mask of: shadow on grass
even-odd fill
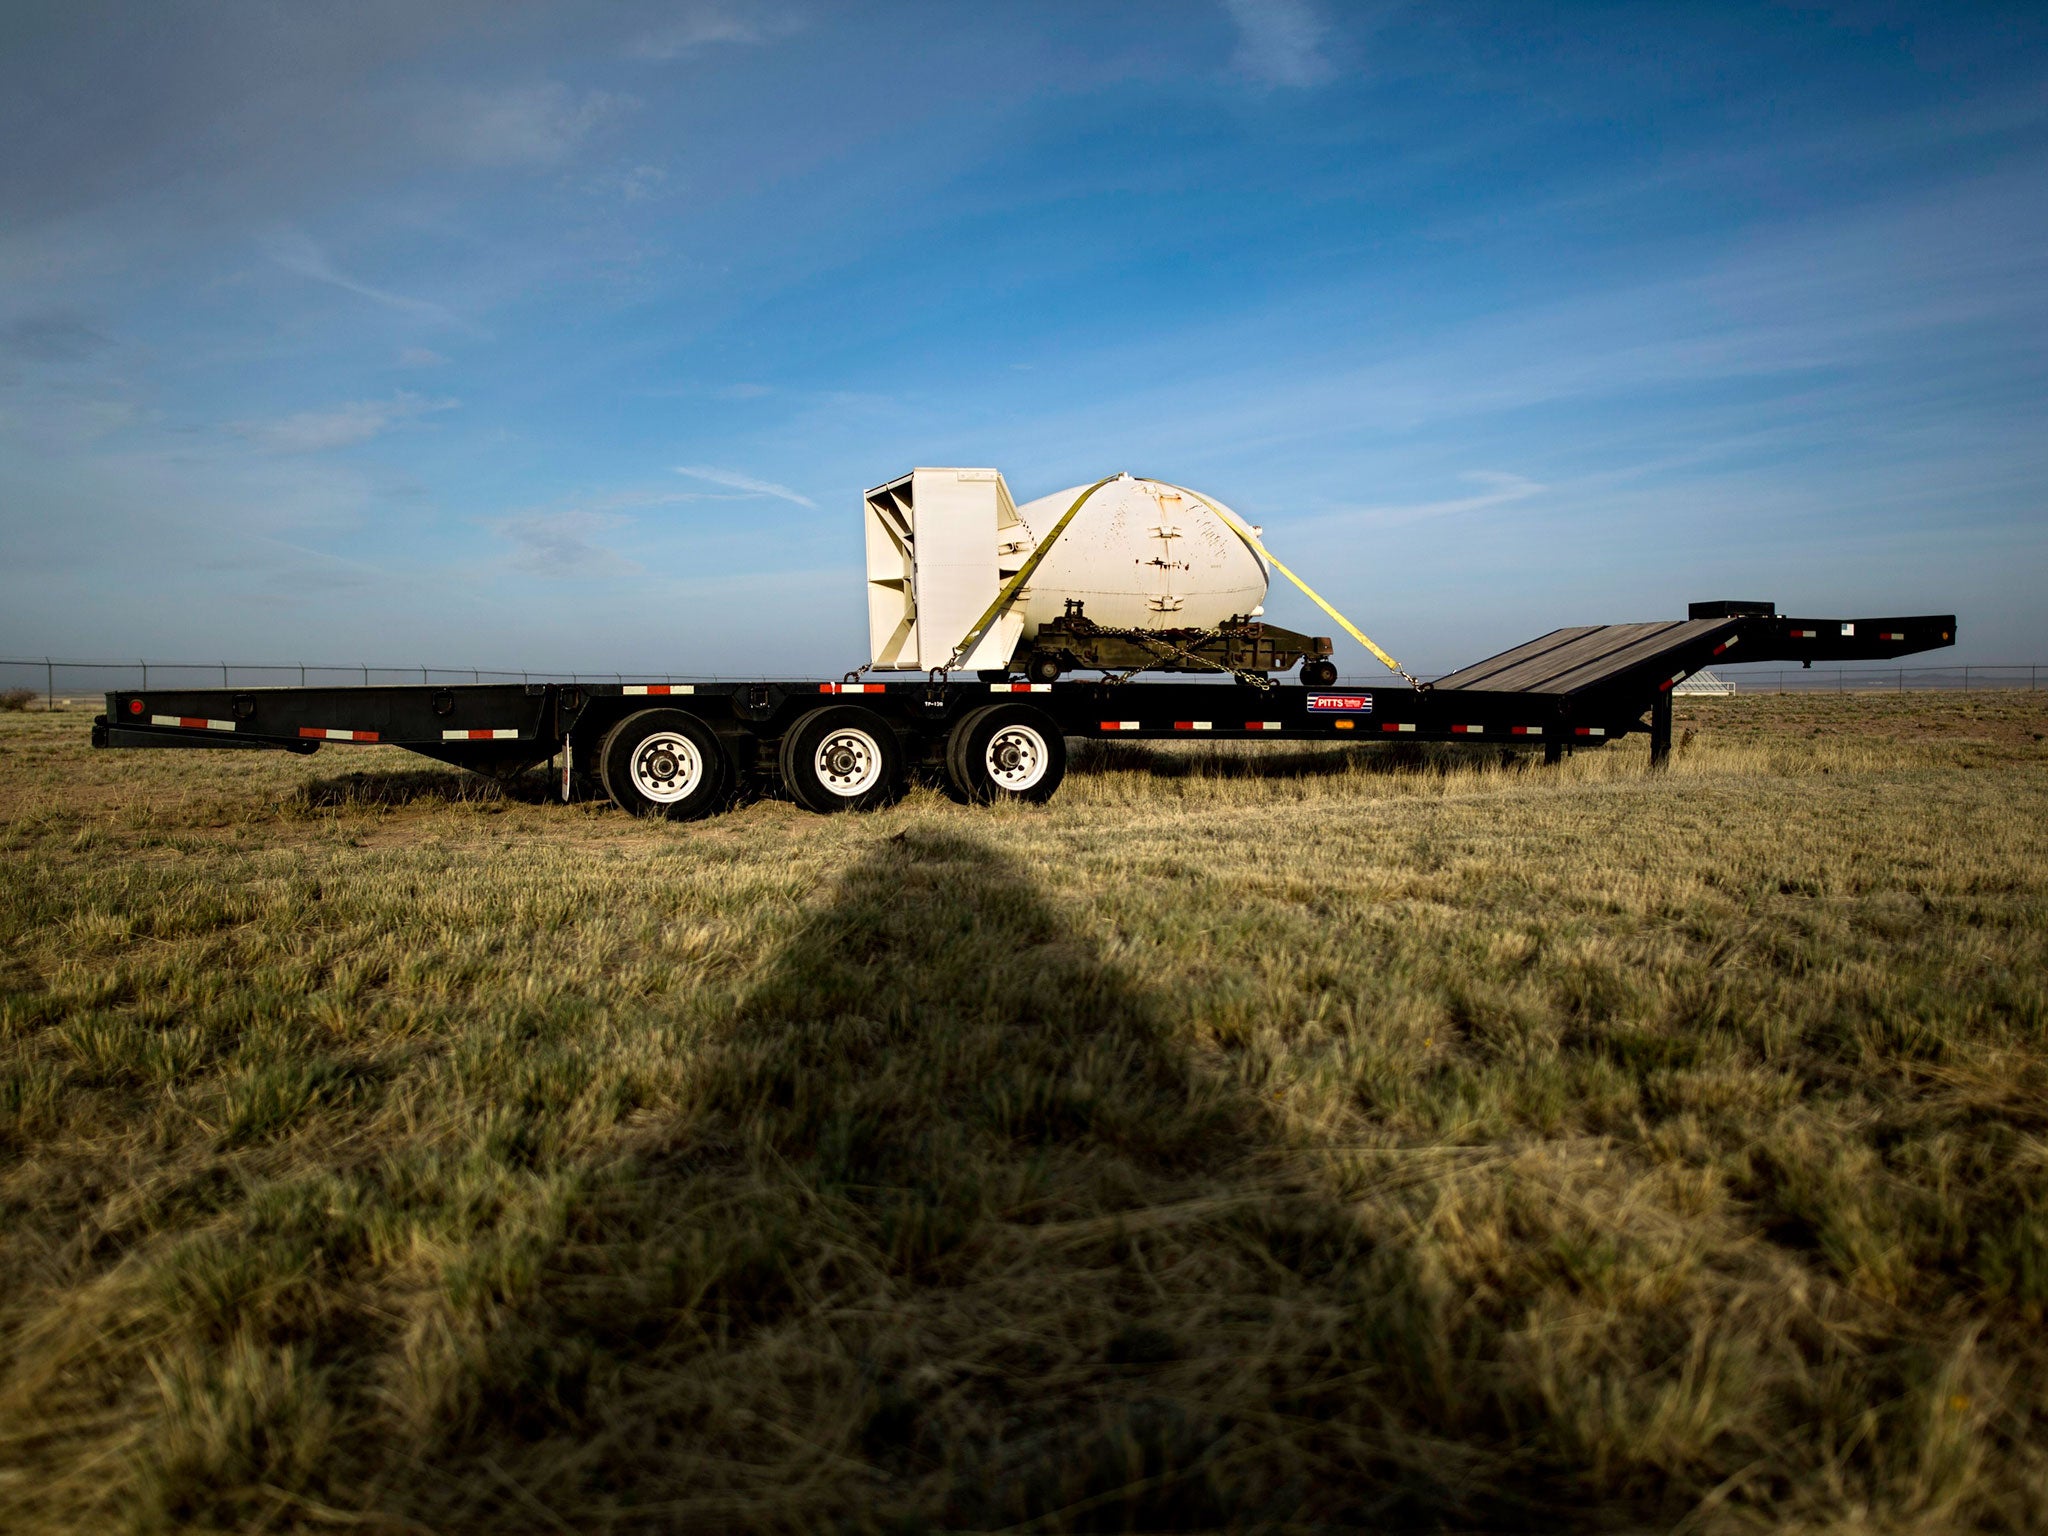
[[[1062,920],[1028,875],[990,843],[911,830],[883,844],[830,891],[741,1002],[726,1037],[708,1047],[689,1112],[655,1131],[630,1165],[592,1173],[532,1291],[493,1320],[464,1422],[416,1448],[435,1476],[408,1480],[397,1502],[432,1528],[543,1529],[539,1508],[579,1529],[1150,1530],[1367,1522],[1383,1528],[1536,1527],[1550,1505],[1487,1394],[1447,1391],[1445,1362],[1479,1346],[1449,1339],[1405,1253],[1363,1242],[1339,1201],[1285,1172],[1281,1131],[1256,1092],[1193,1059],[1158,1005]]]
[[[1522,769],[1542,766],[1542,750],[1442,743],[1389,743],[1268,746],[1257,742],[1188,744],[1087,740],[1075,742],[1068,771],[1075,774],[1141,773],[1164,779],[1310,779],[1354,775],[1427,776],[1494,766]]]
[[[388,808],[422,804],[469,804],[505,801],[532,804],[550,800],[555,780],[546,771],[530,770],[502,778],[454,768],[424,768],[347,773],[309,781],[292,794],[289,804],[296,809]]]

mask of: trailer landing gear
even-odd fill
[[[1670,758],[1672,738],[1672,711],[1671,694],[1666,687],[1657,693],[1652,703],[1650,714],[1650,762],[1653,767],[1662,767]]]

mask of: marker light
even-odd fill
[[[127,710],[133,715],[138,715],[143,712],[144,704],[140,698],[131,698]]]

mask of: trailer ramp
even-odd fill
[[[1575,732],[1612,739],[1648,710],[1652,761],[1661,761],[1670,751],[1670,691],[1708,665],[1777,660],[1802,662],[1883,659],[1954,644],[1954,615],[1924,615],[1868,619],[1816,619],[1779,615],[1772,604],[1719,601],[1692,605],[1688,619],[1571,627],[1555,630],[1438,679],[1430,689],[1466,700],[1541,701]],[[1554,758],[1559,747],[1553,739],[1545,753]]]
[[[1663,660],[1691,652],[1703,641],[1709,649],[1741,628],[1740,621],[1723,619],[1632,623],[1572,627],[1556,630],[1434,681],[1434,690],[1472,690],[1569,695],[1592,689]]]

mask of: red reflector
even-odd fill
[[[144,708],[144,702],[139,698],[134,698],[129,701],[128,710],[131,715],[138,715],[142,713]]]

